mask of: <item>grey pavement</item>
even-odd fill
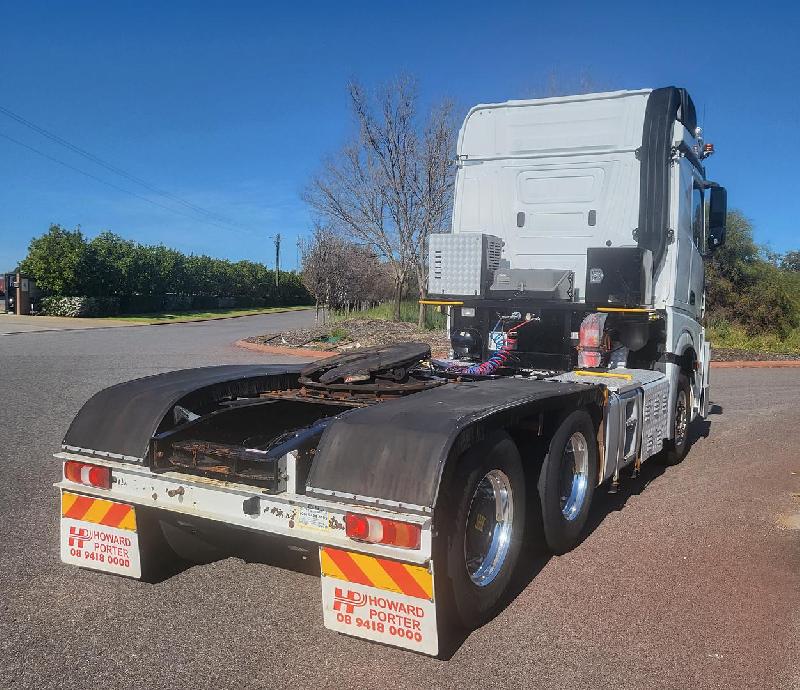
[[[58,331],[81,330],[130,326],[130,323],[122,320],[83,318],[74,318],[39,316],[19,316],[12,314],[0,313],[0,335],[13,335],[21,333],[26,333],[46,331]]]
[[[715,415],[695,428],[695,441],[685,462],[673,469],[646,462],[642,476],[616,496],[598,495],[587,539],[570,554],[549,559],[530,555],[513,599],[493,621],[471,634],[446,662],[331,633],[322,627],[319,580],[299,563],[296,570],[232,559],[190,568],[154,585],[65,566],[59,562],[57,482],[61,466],[52,457],[73,415],[93,392],[119,381],[182,367],[281,360],[232,347],[231,342],[246,336],[309,323],[313,316],[307,312],[178,325],[21,334],[0,341],[0,688],[46,688],[368,688],[567,688],[799,688],[800,619],[800,422],[800,370],[714,370],[712,397]]]

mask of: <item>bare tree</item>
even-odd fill
[[[302,282],[315,299],[318,323],[322,307],[324,315],[327,311],[345,311],[372,306],[387,297],[386,287],[389,283],[386,267],[369,247],[348,241],[328,228],[317,226],[310,242],[301,244],[302,260]]]
[[[431,113],[423,136],[420,163],[421,172],[416,191],[419,201],[419,228],[414,249],[414,263],[420,300],[426,297],[429,271],[428,256],[428,238],[432,234],[446,231],[452,211],[454,178],[455,134],[456,130],[451,103],[444,103]],[[420,304],[418,326],[423,327],[425,320],[425,306]]]
[[[427,239],[430,233],[443,230],[450,210],[453,181],[454,132],[451,105],[444,104],[433,110],[424,129],[419,132],[416,87],[413,80],[403,77],[383,88],[372,99],[358,83],[348,85],[350,101],[358,126],[358,134],[338,155],[327,159],[320,174],[313,178],[303,197],[314,211],[335,231],[373,248],[389,267],[394,288],[395,318],[399,320],[403,287],[409,274],[415,274],[420,285],[420,298],[425,296]],[[424,311],[420,308],[420,324],[424,319]]]

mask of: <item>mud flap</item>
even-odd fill
[[[703,368],[702,375],[702,403],[699,410],[701,415],[704,419],[708,417],[710,406],[709,396],[710,392],[710,370],[711,364],[710,343],[704,339],[702,349],[702,364]]]
[[[328,547],[320,547],[321,583],[325,627],[335,631],[434,656],[439,653],[439,646],[432,566],[426,567]]]
[[[138,534],[135,508],[127,504],[61,491],[61,536],[60,553],[62,562],[139,579],[142,575]]]

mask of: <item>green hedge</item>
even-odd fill
[[[250,261],[234,262],[202,255],[187,255],[164,246],[137,244],[107,231],[88,241],[80,229],[69,230],[54,224],[46,233],[32,240],[20,268],[35,279],[38,287],[46,294],[59,296],[78,295],[102,299],[109,297],[119,298],[120,313],[140,313],[238,307],[291,306],[313,303],[313,299],[303,285],[299,275],[291,272],[280,272],[276,286],[276,273],[262,264]]]

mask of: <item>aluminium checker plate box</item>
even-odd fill
[[[601,373],[629,375],[631,378],[585,375],[570,371],[549,378],[549,380],[590,383],[604,385],[612,395],[609,405],[609,410],[618,406],[632,395],[640,396],[640,406],[639,423],[641,428],[639,454],[642,461],[661,451],[668,432],[668,421],[670,402],[670,390],[669,379],[661,372],[638,369],[617,368]],[[606,440],[607,446],[614,447],[622,441],[620,436],[624,427],[622,420],[610,419]],[[614,397],[620,398],[615,402]]]
[[[429,280],[428,291],[429,295],[476,296],[484,295],[493,279],[494,273],[499,267],[503,243],[499,237],[482,233],[432,234],[429,239]]]

